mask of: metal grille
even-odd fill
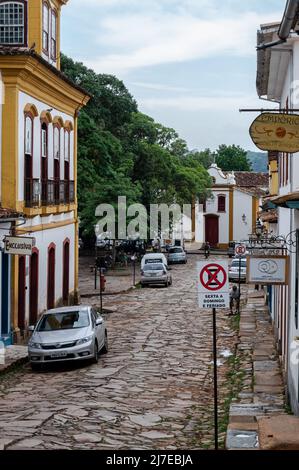
[[[0,44],[7,44],[11,45],[18,44],[24,44],[24,5],[20,3],[6,3],[1,5],[0,6]]]

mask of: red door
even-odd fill
[[[47,293],[47,305],[48,309],[50,309],[54,308],[55,304],[55,248],[51,247],[48,252],[48,272]]]
[[[205,218],[205,241],[210,243],[211,247],[216,247],[219,243],[219,217],[218,217],[214,215],[207,215]]]
[[[21,331],[25,329],[25,313],[26,291],[26,260],[24,256],[20,256],[19,258],[18,285],[18,327],[19,327]]]
[[[38,266],[39,260],[38,253],[34,252],[31,257],[30,266],[30,292],[29,296],[30,300],[30,304],[29,321],[30,325],[35,325],[37,321],[38,313]]]
[[[69,248],[69,242],[65,242],[63,250],[63,300],[65,304],[67,304],[69,299]]]

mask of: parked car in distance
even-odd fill
[[[75,306],[73,307],[63,307],[47,311],[43,314],[35,327],[32,326],[28,329],[33,332],[28,344],[28,349],[29,359],[33,370],[39,370],[43,364],[64,361],[74,361],[90,359],[97,364],[99,353],[108,353],[108,338],[104,320],[96,310],[90,306]]]
[[[147,264],[154,264],[161,263],[167,266],[168,264],[168,262],[166,256],[162,253],[149,253],[144,255],[141,261],[141,270]]]
[[[183,248],[181,247],[175,246],[177,247],[172,247],[169,249],[168,256],[168,263],[171,264],[179,264],[181,263],[186,264],[187,262],[187,255]]]
[[[240,267],[240,259],[238,258],[234,258],[229,269],[229,280],[231,281],[238,282],[239,278],[239,269],[240,271],[240,279],[242,281],[246,281],[247,271],[247,259],[242,257],[241,258],[241,265]]]
[[[162,263],[148,263],[150,264],[145,264],[141,271],[141,286],[143,287],[146,285],[165,285],[165,287],[172,285],[172,277],[168,270],[167,266]]]

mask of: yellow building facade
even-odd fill
[[[25,215],[25,223],[14,227],[14,235],[34,238],[35,246],[31,257],[11,255],[11,329],[16,340],[22,340],[29,324],[35,323],[40,313],[59,304],[69,304],[75,298],[78,288],[78,238],[77,193],[77,124],[79,110],[90,100],[86,92],[69,81],[60,71],[60,24],[61,10],[68,0],[34,0],[0,1],[0,69],[2,84],[2,101],[0,122],[1,174],[1,206]]]

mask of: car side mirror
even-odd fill
[[[97,318],[96,321],[96,326],[99,326],[103,324],[103,319],[101,318]]]
[[[28,328],[29,333],[30,332],[33,332],[35,328],[35,326],[34,325],[30,325]]]

